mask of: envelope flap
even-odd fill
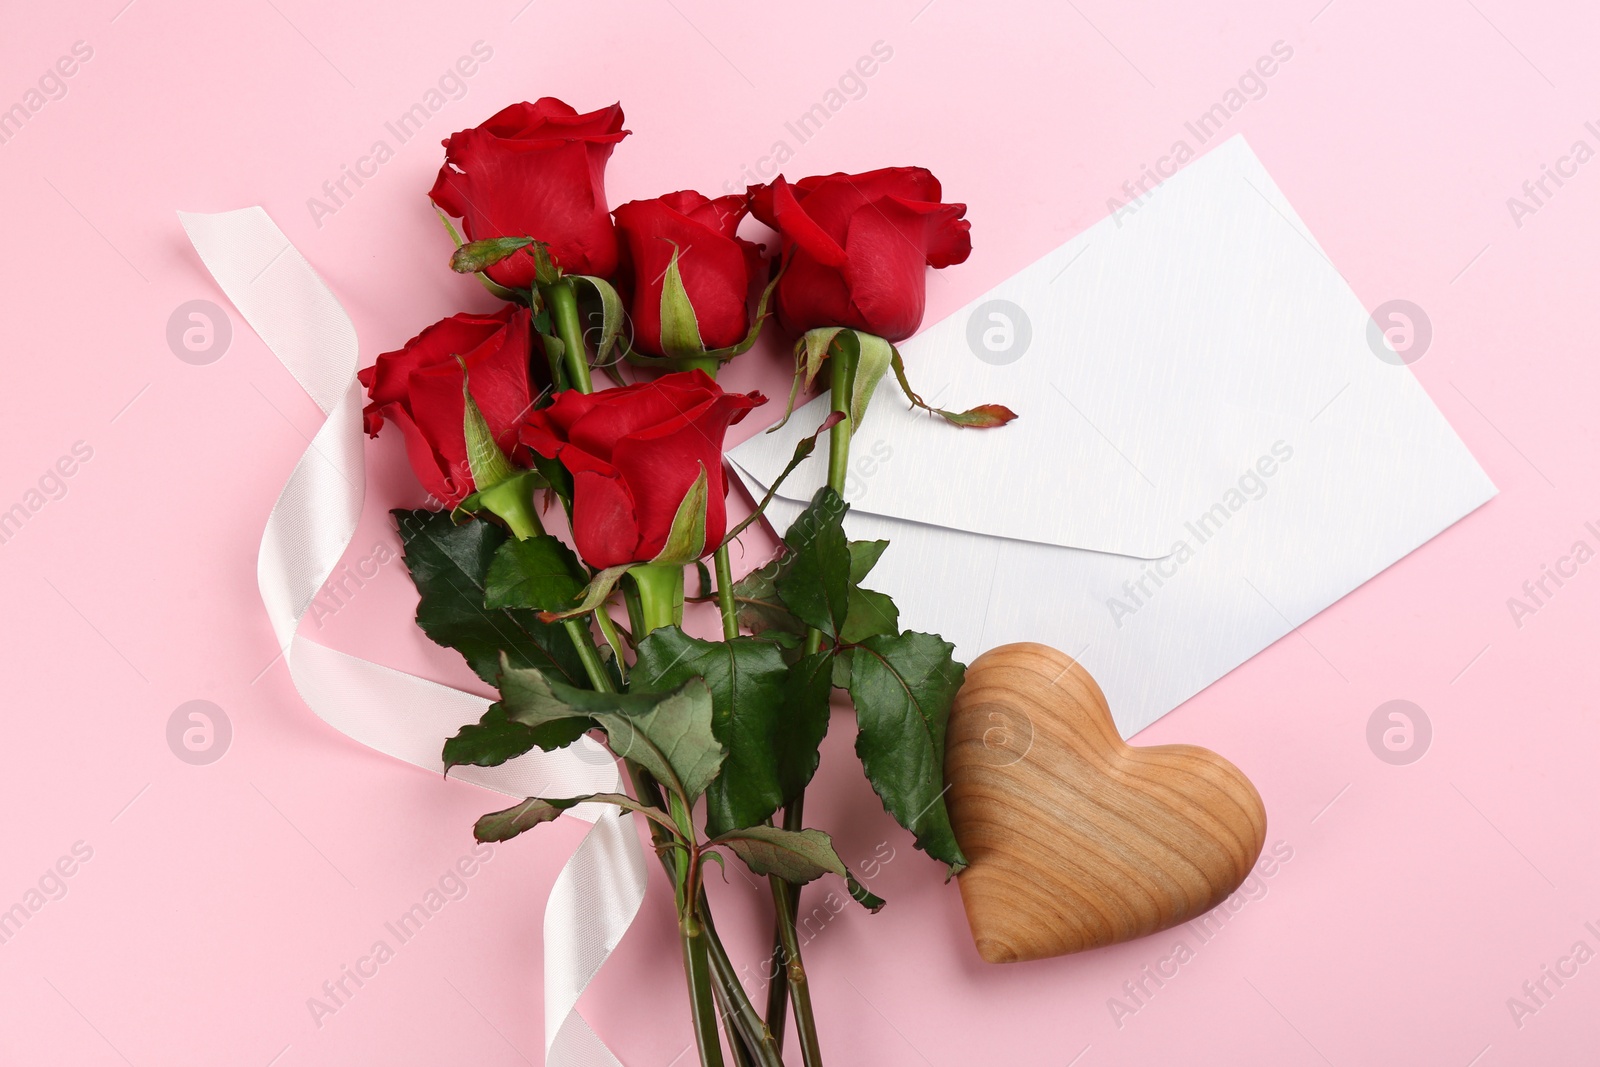
[[[1104,436],[1088,418],[1040,417],[1034,404],[1034,418],[994,431],[959,430],[896,401],[894,384],[886,383],[854,436],[844,496],[855,510],[994,536],[1150,558],[1162,556],[1171,540],[1165,535],[1181,512],[1182,471],[1174,469],[1168,449],[1141,447],[1140,442],[1159,441],[1158,434],[1130,435],[1125,445]],[[781,431],[757,436],[729,453],[732,460],[751,479],[767,489],[791,458],[797,440],[813,432],[830,411],[825,397],[797,410]],[[825,450],[820,449],[782,484],[778,495],[794,502],[806,502],[826,481]],[[994,390],[980,399],[1029,411],[1027,400]]]

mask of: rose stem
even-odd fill
[[[728,547],[725,543],[716,549],[714,556],[717,598],[725,640],[731,641],[739,636],[739,628],[731,574],[731,566]]]
[[[722,364],[721,360],[708,357],[686,357],[679,361],[678,368],[685,371],[699,369],[714,379]]]
[[[615,688],[609,675],[605,672],[603,663],[588,628],[588,616],[563,620],[563,626],[567,631],[590,680],[596,690],[602,692],[614,692]]]
[[[570,281],[561,279],[541,287],[551,313],[552,323],[564,346],[563,356],[571,386],[584,394],[592,393],[593,389],[586,346],[575,292]]]
[[[700,896],[692,915],[686,910],[680,911],[680,929],[691,931],[685,943],[686,962],[691,951],[700,953],[708,962],[722,1000],[734,1009],[723,1021],[728,1028],[730,1043],[765,1067],[782,1067],[781,1058],[743,989],[712,924],[708,903]],[[683,566],[645,564],[630,569],[637,601],[635,636],[641,638],[654,630],[669,625],[681,625],[684,599],[684,570]],[[684,897],[686,879],[676,861],[667,866],[678,888],[681,910],[691,907]],[[659,798],[659,793],[641,769],[633,778],[641,797]],[[686,812],[674,812],[680,824],[693,827]],[[696,1014],[697,1040],[701,1039],[700,1017]],[[697,994],[691,988],[691,1000]]]
[[[820,1067],[815,1020],[795,926],[801,886],[786,883],[781,889],[773,876],[773,896],[777,911],[773,955],[785,964],[776,972],[768,991],[767,1022],[776,1039],[781,1042],[785,1026],[786,992],[794,1004],[805,1067]],[[842,496],[848,473],[849,447],[854,428],[849,417],[858,355],[835,342],[830,347],[830,409],[844,416],[829,431],[828,486]],[[784,809],[783,829],[796,832],[803,829],[804,797],[803,789]],[[807,632],[805,652],[812,655],[821,649],[822,634],[813,628]],[[791,968],[798,983],[791,981]]]
[[[775,876],[769,878],[776,913],[779,917],[777,933],[782,942],[785,960],[784,973],[789,992],[793,1000],[803,1064],[809,1067],[819,1067],[822,1061],[816,1024],[794,919],[797,913],[798,887]]]
[[[733,1018],[735,1009],[728,1004],[724,985],[719,981],[712,986],[716,1007],[725,1029],[730,1031],[732,1038],[728,1044],[736,1067],[757,1067],[748,1050],[742,1034],[735,1030],[730,1022]],[[713,957],[713,975],[716,976],[715,961]]]
[[[702,895],[701,916],[706,928],[711,965],[714,973],[719,979],[719,988],[725,990],[731,1009],[729,1014],[734,1024],[738,1040],[734,1042],[736,1047],[742,1042],[754,1061],[762,1067],[783,1067],[779,1046],[755,1010],[740,982],[731,960],[716,933],[706,901]]]
[[[700,909],[715,990],[725,1005],[732,1006],[722,1016],[725,1021],[731,1020],[735,1027],[730,1032],[737,1057],[740,1053],[765,1067],[782,1067],[782,1062],[765,1028],[746,995],[712,922],[709,906],[702,893]],[[631,761],[625,760],[636,796],[642,801],[663,809],[667,807],[657,784],[649,774]],[[650,824],[652,840],[664,868],[675,883],[678,877],[676,855],[664,831],[653,820]]]
[[[676,891],[679,909],[680,938],[692,1009],[696,1044],[703,1067],[722,1067],[723,1061],[719,1022],[711,991],[711,975],[705,932],[696,903],[699,889],[693,885],[695,863],[692,855],[678,873]],[[681,807],[675,800],[672,806]]]
[[[736,608],[732,586],[731,567],[728,545],[724,543],[718,546],[714,553],[717,598],[725,640],[731,641],[739,636]],[[723,361],[707,358],[690,358],[682,361],[683,370],[698,369],[715,379]]]

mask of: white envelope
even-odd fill
[[[942,633],[967,663],[988,647],[1024,640],[1051,644],[1080,660],[1102,686],[1124,737],[1141,729],[1490,499],[1497,491],[1408,369],[1371,329],[1372,319],[1240,136],[1234,137],[1171,178],[1133,212],[1106,219],[900,347],[913,385],[932,403],[957,410],[982,402],[1004,403],[1021,416],[1003,430],[961,430],[908,408],[891,379],[883,383],[853,441],[846,527],[851,538],[893,542],[865,584],[895,598],[904,628]],[[729,453],[735,470],[758,499],[826,413],[825,399],[798,410],[781,431],[755,437]],[[768,514],[784,530],[825,480],[825,446],[784,482]]]

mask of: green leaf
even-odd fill
[[[778,594],[775,580],[781,572],[781,563],[776,560],[752,572],[734,583],[733,590],[737,607],[738,621],[743,628],[756,635],[789,634],[798,636],[805,634],[806,626],[786,608]]]
[[[875,540],[873,541],[853,541],[849,543],[851,561],[850,568],[850,581],[854,584],[858,584],[865,579],[889,545],[888,540]]]
[[[664,352],[669,357],[684,358],[702,355],[705,349],[698,326],[696,313],[685,289],[679,268],[680,250],[674,242],[673,251],[664,275],[660,306],[661,341]]]
[[[474,825],[474,838],[480,842],[504,842],[536,826],[556,819],[565,811],[589,798],[574,797],[563,799],[553,799],[529,798],[509,808],[481,816]]]
[[[776,588],[786,607],[799,619],[831,637],[838,636],[848,612],[850,584],[851,555],[841,522],[848,507],[834,490],[826,486],[818,490],[808,508],[796,519],[785,535],[785,543],[791,554],[775,581]]]
[[[762,822],[806,788],[819,762],[818,747],[829,725],[829,691],[825,652],[790,667],[776,644],[743,635],[728,641],[712,642],[690,637],[674,626],[658,628],[640,641],[631,684],[633,693],[671,690],[694,678],[701,677],[712,692],[712,732],[728,753],[720,773],[706,790],[706,832],[713,835]]]
[[[489,608],[510,608],[559,611],[572,607],[587,583],[587,577],[576,555],[560,540],[549,534],[520,540],[509,540],[496,552],[486,578],[485,606]]]
[[[432,641],[460,652],[480,678],[493,683],[499,676],[502,651],[513,667],[536,669],[564,683],[587,687],[586,673],[564,628],[541,621],[533,611],[484,608],[485,584],[494,556],[509,537],[500,526],[478,519],[457,525],[446,512],[394,510],[404,549],[404,558],[420,596],[415,619]]]
[[[573,275],[570,280],[583,283],[590,287],[599,298],[601,306],[601,325],[595,360],[595,365],[606,366],[610,364],[610,357],[625,319],[622,299],[615,288],[606,280],[597,276]]]
[[[968,865],[953,834],[944,797],[945,738],[949,710],[964,676],[965,666],[952,658],[953,646],[936,635],[908,632],[900,635],[870,637],[853,650],[849,688],[858,720],[857,752],[868,778],[889,813],[915,836],[916,846],[948,864],[952,876]]]
[[[829,872],[845,878],[852,897],[875,913],[884,906],[884,901],[869,892],[858,882],[838,855],[828,834],[814,828],[791,831],[768,826],[753,826],[714,838],[711,843],[725,845],[734,851],[755,874],[776,876],[792,883],[805,884]]]
[[[913,406],[937,415],[956,426],[971,428],[998,428],[1017,418],[1017,414],[1001,404],[985,404],[958,413],[930,406],[912,389],[907,376],[903,360],[897,348],[891,347],[891,364],[901,389]]]
[[[536,747],[548,752],[565,747],[580,738],[593,724],[586,718],[561,719],[545,723],[536,728],[511,720],[503,703],[494,703],[479,722],[462,726],[456,735],[445,742],[442,755],[446,773],[453,767],[462,765],[495,766],[522,755]]]
[[[474,273],[500,262],[536,242],[531,237],[497,237],[479,240],[461,245],[454,252],[450,261],[451,269],[459,273]]]
[[[595,719],[607,733],[610,748],[620,758],[634,760],[664,784],[676,783],[687,805],[692,805],[718,775],[727,753],[712,731],[713,701],[705,681],[694,677],[642,713],[596,712]]]
[[[474,837],[481,842],[495,842],[507,840],[533,827],[552,820],[580,803],[603,803],[615,805],[623,811],[637,813],[664,827],[670,834],[681,839],[681,831],[665,812],[640,802],[622,793],[604,792],[561,799],[530,798],[510,808],[481,817],[474,826]]]
[[[848,610],[839,634],[839,640],[846,644],[857,644],[872,636],[897,633],[899,628],[898,609],[890,597],[883,593],[865,589],[852,585],[849,592]]]
[[[849,689],[852,675],[851,671],[854,649],[850,648],[843,648],[835,651],[832,664],[832,687],[843,691]]]
[[[664,547],[650,563],[686,565],[704,555],[705,547],[708,495],[708,477],[703,463],[696,478],[677,507]]]
[[[616,756],[636,761],[666,787],[679,793],[689,805],[703,793],[720,769],[727,753],[712,730],[713,702],[710,689],[702,678],[691,678],[672,691],[659,693],[601,693],[552,682],[539,672],[506,667],[499,681],[510,719],[535,727],[575,716],[587,716],[606,733],[608,746]]]

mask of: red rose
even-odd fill
[[[623,240],[631,279],[630,310],[634,328],[633,346],[651,355],[667,355],[661,339],[661,298],[666,273],[676,245],[679,273],[695,314],[703,347],[707,350],[733,346],[743,339],[749,327],[748,297],[751,279],[763,264],[760,246],[735,236],[740,222],[749,211],[749,196],[733,195],[711,199],[690,190],[623,204],[612,213]]]
[[[551,406],[529,415],[521,441],[543,457],[558,459],[573,477],[573,534],[580,557],[594,569],[649,561],[662,551],[677,509],[703,469],[708,479],[705,550],[711,552],[724,537],[727,483],[722,461],[722,445],[726,429],[767,399],[761,393],[729,394],[700,370],[663,375],[654,381],[587,394],[562,391]]]
[[[423,487],[450,507],[475,491],[467,457],[464,433],[463,373],[457,355],[466,362],[473,397],[497,441],[508,454],[516,446],[518,430],[531,405],[529,366],[531,323],[528,308],[510,305],[491,315],[457,314],[432,325],[406,343],[401,350],[381,354],[374,365],[357,373],[371,400],[364,410],[365,431],[375,437],[386,419],[398,425],[405,438],[408,457]]]
[[[604,185],[604,168],[616,143],[626,136],[620,104],[582,115],[563,102],[549,97],[508,107],[477,127],[456,133],[444,142],[447,157],[429,196],[448,215],[462,218],[467,240],[527,236],[545,242],[558,265],[568,273],[607,277],[617,268],[617,243],[607,206]],[[508,287],[530,288],[535,264],[531,256],[515,255],[487,269],[490,278]]]
[[[793,249],[794,256],[777,287],[777,313],[788,328],[798,333],[822,326],[849,326],[896,342],[911,335],[920,324],[925,308],[925,267],[940,268],[964,261],[971,252],[970,223],[962,219],[966,205],[940,203],[941,185],[927,169],[900,167],[854,175],[836,174],[806,178],[791,186],[781,175],[773,183],[752,189],[754,215],[781,234],[785,256]]]

